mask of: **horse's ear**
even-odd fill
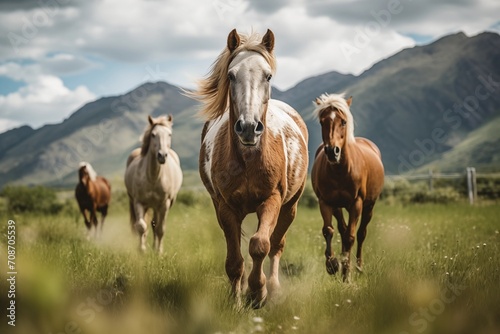
[[[314,104],[319,105],[321,104],[321,100],[317,97],[313,102]]]
[[[148,117],[148,121],[150,125],[153,125],[154,123],[153,119],[149,114]]]
[[[229,34],[227,40],[227,46],[230,52],[233,52],[240,44],[240,39],[239,35],[236,30],[237,29],[233,29]]]
[[[350,96],[346,101],[348,106],[350,107],[352,103],[352,96]]]
[[[274,48],[274,44],[275,40],[273,32],[269,29],[268,29],[262,40],[261,44],[265,47],[268,52],[272,52]]]
[[[173,121],[173,117],[172,114],[168,114],[170,115],[167,115],[167,119],[170,123],[171,122]]]

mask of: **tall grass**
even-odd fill
[[[76,222],[70,210],[59,216],[21,214],[10,217],[5,213],[0,215],[3,226],[9,218],[17,222],[18,302],[17,326],[1,333],[248,333],[252,332],[293,333],[491,333],[500,331],[499,248],[499,206],[493,203],[471,207],[462,203],[455,204],[389,205],[379,202],[369,228],[364,250],[365,269],[363,274],[353,273],[351,284],[343,283],[338,276],[328,276],[324,266],[324,242],[321,232],[322,222],[317,208],[300,207],[297,218],[289,230],[286,248],[281,263],[282,293],[260,310],[237,309],[230,297],[230,286],[224,271],[225,241],[210,205],[185,205],[192,200],[188,197],[173,208],[167,219],[163,258],[156,256],[151,250],[143,256],[137,252],[139,241],[132,235],[125,205],[117,201],[111,209],[100,241],[86,241],[83,221]],[[255,218],[245,221],[244,245],[257,226]],[[0,275],[2,292],[6,287],[6,269]],[[333,240],[335,252],[340,251],[340,239]],[[6,296],[3,292],[0,298],[2,307],[7,304]],[[0,244],[2,255],[6,249],[4,236]]]

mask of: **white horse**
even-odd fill
[[[140,236],[140,251],[146,251],[147,224],[145,218],[145,212],[151,208],[154,212],[151,223],[154,234],[154,249],[161,254],[163,250],[162,243],[164,232],[164,221],[168,211],[174,202],[181,186],[183,177],[179,157],[171,148],[172,124],[172,115],[155,118],[148,116],[149,125],[142,137],[142,147],[132,151],[127,161],[127,166],[125,174],[125,184],[129,196],[131,225]]]

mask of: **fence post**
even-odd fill
[[[467,178],[467,184],[469,201],[471,205],[473,205],[477,197],[477,187],[476,176],[476,172],[474,167],[468,167],[466,168]]]

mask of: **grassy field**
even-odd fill
[[[7,319],[2,315],[1,333],[149,333],[250,333],[255,332],[280,333],[500,333],[500,241],[500,206],[496,203],[485,203],[472,207],[464,203],[449,205],[391,205],[381,202],[376,209],[365,244],[365,273],[353,275],[351,284],[343,283],[339,276],[328,276],[324,266],[324,242],[321,232],[322,223],[317,209],[300,207],[298,215],[288,234],[287,244],[282,261],[282,294],[260,310],[236,309],[229,295],[230,286],[224,271],[225,243],[209,202],[192,206],[176,205],[168,218],[164,243],[165,255],[160,258],[150,251],[145,255],[137,254],[138,241],[132,235],[124,202],[115,198],[101,240],[86,241],[83,221],[73,208],[58,216],[16,215],[0,214],[2,235],[1,242],[0,302],[3,310],[9,301],[7,297],[6,239],[8,219],[15,220],[17,238],[16,327],[6,326]],[[253,217],[245,222],[246,242],[257,225]],[[340,251],[340,241],[335,240],[335,252]]]

